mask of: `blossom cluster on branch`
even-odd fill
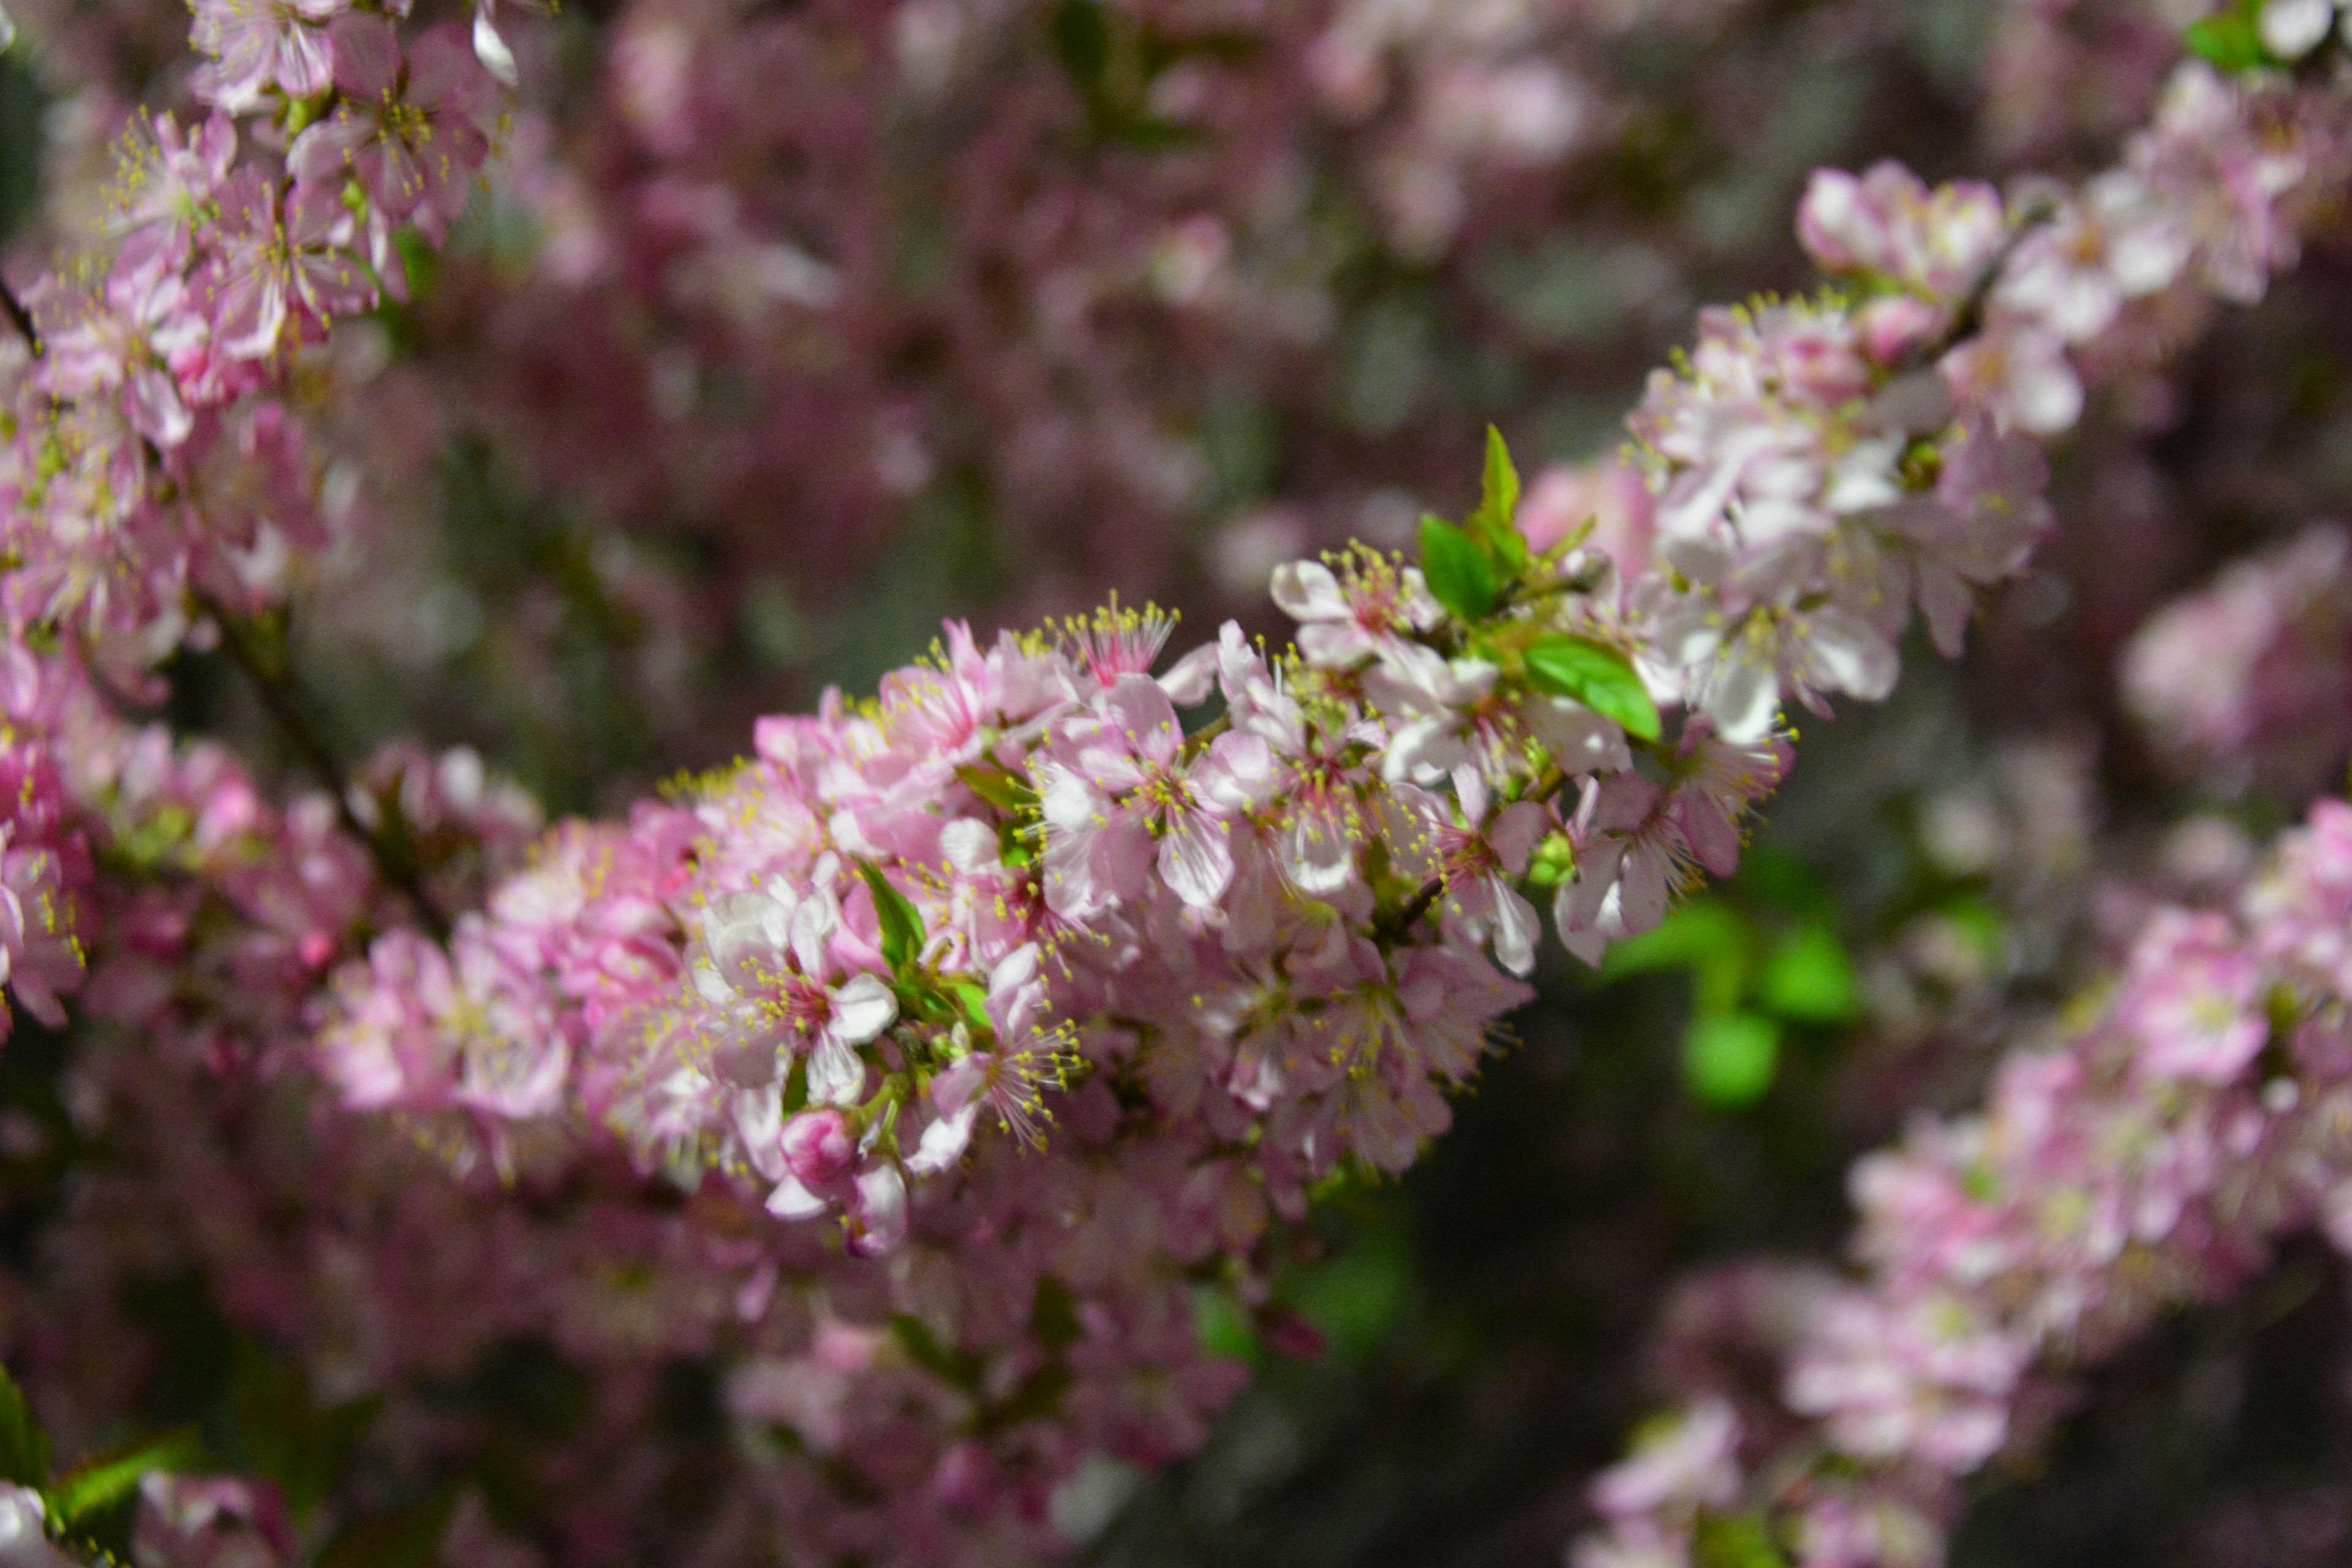
[[[2229,908],[2156,910],[2112,983],[2048,1042],[2021,1049],[2002,1064],[1980,1113],[1916,1125],[1898,1148],[1869,1158],[1853,1171],[1861,1280],[1812,1285],[1785,1356],[1784,1408],[1744,1412],[1717,1390],[1654,1427],[1635,1455],[1596,1484],[1609,1531],[1579,1546],[1574,1561],[1597,1568],[1688,1562],[1709,1542],[1765,1540],[1808,1564],[1932,1563],[1964,1496],[1957,1483],[2034,1428],[2037,1383],[2059,1368],[2111,1353],[2171,1305],[2228,1293],[2260,1269],[2278,1238],[2307,1226],[2345,1241],[2345,947],[2352,919],[2352,807],[2326,800],[2256,868]]]
[[[355,1405],[535,1328],[604,1377],[554,1479],[567,1561],[622,1559],[625,1509],[671,1480],[633,1447],[665,1356],[718,1354],[742,1489],[697,1557],[977,1564],[1051,1551],[1050,1499],[1094,1455],[1154,1466],[1196,1449],[1243,1373],[1202,1345],[1193,1301],[1223,1291],[1281,1336],[1271,1281],[1320,1194],[1414,1164],[1530,987],[1545,924],[1585,963],[1658,925],[1676,895],[1738,869],[1752,816],[1796,756],[1790,710],[1887,697],[1914,616],[1945,655],[2053,528],[2042,445],[2075,426],[2094,389],[2147,383],[2227,305],[2259,299],[2352,169],[2352,118],[2328,30],[2282,0],[2246,12],[2254,69],[2182,65],[2116,166],[2084,180],[1928,185],[1897,164],[1813,176],[1797,221],[1824,288],[1704,312],[1690,352],[1649,382],[1620,468],[1522,480],[1491,431],[1477,509],[1421,522],[1417,557],[1361,544],[1272,572],[1295,646],[1254,641],[1238,624],[1167,662],[1171,617],[1125,607],[991,641],[952,623],[930,658],[754,730],[752,755],[608,817],[555,826],[468,754],[395,744],[348,775],[306,724],[281,612],[329,538],[304,379],[332,380],[332,322],[395,300],[466,208],[519,68],[489,7],[404,41],[404,12],[200,0],[195,124],[147,121],[126,153],[111,251],[27,289],[9,399],[6,752],[0,942],[10,995],[37,1019],[88,1030],[83,1122],[138,1129],[150,1146],[77,1190],[77,1223],[121,1245],[63,1258],[66,1300],[100,1300],[139,1255],[199,1257],[246,1319],[296,1344],[331,1344]],[[1706,1402],[1602,1484],[1595,1564],[1789,1551],[1811,1564],[1928,1562],[1966,1475],[2011,1440],[2040,1361],[2108,1346],[2169,1302],[2242,1279],[2279,1231],[2346,1208],[2335,1145],[2352,814],[2327,806],[2225,912],[2158,913],[2112,989],[2054,1051],[2013,1060],[1981,1120],[1927,1129],[1861,1174],[1867,1278],[1812,1301],[1780,1422]],[[297,1560],[320,1500],[153,1463],[134,1544],[154,1564]],[[1558,156],[1574,139],[1575,101],[1552,76],[1454,61],[1416,86],[1409,150]],[[188,649],[234,664],[324,789],[279,802],[232,752],[142,717]],[[1360,5],[1318,36],[1307,68],[1335,102],[1379,101],[1399,32],[1445,35],[1419,62],[1496,44],[1426,8]],[[1097,137],[1168,134],[1181,94],[1134,99],[1123,16],[1080,3],[1057,13]],[[651,27],[625,61],[641,134],[691,151],[682,61]],[[34,1562],[75,1490],[12,1474],[0,1508]],[[416,1471],[467,1443],[419,1398],[393,1424]],[[903,9],[896,47],[979,47],[953,8]],[[479,1510],[431,1516],[487,1560],[520,1549]],[[1433,238],[1432,174],[1388,166]],[[767,253],[761,287],[818,288],[810,268]],[[2142,654],[2153,711],[2187,682]],[[2236,596],[2290,598],[2273,572]]]

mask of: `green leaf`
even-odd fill
[[[1696,969],[1717,963],[1745,964],[1749,941],[1748,923],[1721,899],[1701,898],[1669,911],[1660,924],[1650,931],[1610,945],[1601,968],[1604,977],[1612,979],[1628,974],[1675,969]]]
[[[1684,1073],[1690,1089],[1703,1102],[1720,1110],[1738,1110],[1752,1105],[1769,1089],[1777,1070],[1780,1028],[1776,1021],[1756,1014],[1702,1012],[1693,1022],[1684,1044]]]
[[[44,1496],[45,1507],[58,1529],[76,1530],[89,1518],[127,1500],[145,1475],[152,1471],[188,1469],[203,1465],[206,1454],[197,1429],[186,1426],[152,1440],[97,1457],[61,1478]]]
[[[955,997],[969,1020],[977,1025],[986,1025],[989,1021],[986,1006],[989,994],[983,986],[967,980],[949,980],[946,988]]]
[[[920,917],[912,903],[891,885],[878,867],[862,860],[857,866],[872,893],[879,923],[883,955],[894,973],[903,973],[920,953],[926,937]]]
[[[1036,807],[1038,796],[1026,783],[1002,770],[966,764],[956,768],[957,777],[988,804],[1002,811],[1015,813]]]
[[[1109,63],[1111,43],[1108,21],[1097,0],[1066,0],[1052,17],[1051,29],[1056,53],[1075,83],[1090,98],[1099,91]]]
[[[2231,11],[2200,19],[2188,28],[2184,40],[2188,50],[2221,70],[2232,72],[2249,70],[2269,63],[2269,55],[2262,41],[2255,19],[2242,11]]]
[[[1670,911],[1656,929],[1610,946],[1603,961],[1601,973],[1611,980],[1630,973],[1677,969],[1688,970],[1696,981],[1697,1008],[1706,1015],[1737,1009],[1747,991],[1753,961],[1754,940],[1748,921],[1721,899],[1703,898]]]
[[[1254,1363],[1260,1359],[1263,1345],[1248,1315],[1241,1310],[1226,1291],[1212,1287],[1196,1288],[1192,1299],[1197,1338],[1203,1351],[1210,1354]]]
[[[1391,1228],[1380,1228],[1355,1236],[1330,1261],[1300,1275],[1289,1288],[1289,1305],[1317,1328],[1344,1358],[1361,1361],[1380,1346],[1412,1300],[1413,1286],[1411,1253],[1403,1236]]]
[[[1693,1561],[1696,1568],[1786,1568],[1786,1559],[1774,1543],[1764,1521],[1747,1516],[1706,1515],[1698,1522],[1693,1537]]]
[[[1784,846],[1768,838],[1748,846],[1737,876],[1739,888],[1770,908],[1814,922],[1835,921],[1841,906],[1819,873]]]
[[[1507,577],[1516,578],[1524,569],[1529,555],[1526,541],[1516,526],[1516,516],[1521,494],[1521,480],[1499,430],[1490,425],[1487,431],[1487,442],[1480,506],[1470,521],[1470,531]]]
[[[1465,530],[1433,515],[1423,518],[1421,533],[1422,568],[1431,593],[1446,609],[1465,623],[1475,624],[1487,618],[1495,611],[1498,588],[1486,555]]]
[[[319,1557],[317,1568],[433,1568],[457,1508],[457,1493],[447,1490],[423,1502],[359,1521],[338,1534]]]
[[[1058,1352],[1079,1338],[1082,1331],[1070,1290],[1057,1279],[1048,1276],[1040,1279],[1034,1296],[1031,1335],[1050,1351]]]
[[[1057,1361],[1038,1367],[1003,1400],[987,1406],[981,1420],[983,1430],[1000,1430],[1051,1416],[1058,1408],[1073,1379],[1068,1368]]]
[[[1857,1005],[1857,986],[1853,968],[1843,943],[1832,929],[1820,925],[1806,925],[1790,933],[1769,956],[1759,978],[1758,1001],[1764,1009],[1788,1020],[1812,1023],[1836,1023],[1853,1016]]]
[[[51,1443],[13,1379],[0,1368],[0,1479],[36,1489],[47,1484]]]
[[[967,1353],[952,1352],[941,1344],[919,1319],[905,1313],[892,1317],[891,1329],[902,1350],[912,1360],[950,1384],[969,1390],[977,1387],[982,1369],[978,1357]]]
[[[1588,637],[1553,633],[1526,650],[1525,660],[1529,678],[1539,690],[1571,698],[1620,724],[1629,734],[1644,741],[1659,740],[1663,729],[1657,709],[1627,657],[1613,648]]]
[[[320,1406],[300,1367],[270,1358],[247,1341],[238,1345],[232,1390],[239,1438],[253,1468],[278,1484],[296,1519],[307,1518],[334,1488],[357,1441],[380,1409],[380,1401],[366,1398],[330,1407]]]

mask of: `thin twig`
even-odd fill
[[[2024,212],[1977,278],[1947,331],[1932,342],[1916,351],[1912,358],[1918,368],[1932,364],[1982,329],[1992,297],[2008,265],[2028,237],[2056,219],[2057,210],[2046,203],[2036,203]]]
[[[244,623],[208,598],[200,596],[198,602],[220,628],[222,651],[247,678],[268,715],[305,765],[329,792],[342,827],[366,847],[382,879],[403,893],[415,909],[422,923],[437,941],[447,941],[450,923],[424,889],[412,858],[394,850],[381,826],[371,828],[353,810],[349,773],[314,731],[304,715],[299,690],[285,670],[275,668],[253,642]]]
[[[40,338],[30,313],[4,278],[0,278],[0,312],[5,312],[10,324],[24,340],[31,353],[37,356],[43,351]]]
[[[1445,885],[1443,876],[1433,876],[1418,889],[1412,899],[1401,908],[1391,919],[1377,923],[1374,935],[1392,941],[1400,939],[1412,931],[1444,892]]]

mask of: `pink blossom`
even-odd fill
[[[385,224],[415,223],[430,238],[439,242],[466,204],[474,174],[489,154],[488,134],[497,116],[496,87],[477,63],[469,47],[449,29],[436,29],[420,39],[405,63],[394,26],[381,16],[355,13],[337,18],[330,31],[335,52],[334,81],[341,98],[332,114],[302,132],[289,153],[289,167],[304,185],[334,182],[348,170]]]
[[[281,207],[279,192],[248,168],[232,176],[221,194],[223,217],[216,250],[198,276],[194,293],[211,315],[211,331],[222,354],[230,359],[262,359],[275,353],[290,334],[296,341],[313,334],[335,315],[366,308],[374,301],[375,289],[352,250],[353,221],[335,193],[315,187],[296,187]]]
[[[845,973],[829,950],[841,920],[839,904],[829,885],[832,866],[821,862],[805,889],[777,879],[763,891],[746,891],[718,900],[704,912],[699,934],[705,959],[693,970],[696,985],[725,1021],[726,1033],[711,1045],[713,1069],[725,1080],[751,1089],[777,1081],[795,1057],[806,1058],[809,1099],[820,1104],[848,1105],[860,1094],[867,1071],[856,1049],[879,1037],[898,1017],[898,1004],[887,984],[870,972]]]
[[[2037,436],[2052,436],[2071,427],[2081,416],[2084,396],[2082,384],[2059,335],[2003,313],[1997,314],[1985,333],[1953,350],[1938,366],[1959,400],[1986,407],[2001,429],[2015,429]]]
[[[1410,633],[1434,626],[1444,612],[1427,594],[1416,569],[1395,570],[1376,558],[1356,557],[1342,576],[1320,563],[1297,562],[1276,570],[1272,584],[1276,604],[1302,626],[1297,638],[1302,651],[1318,664],[1339,668],[1395,652],[1408,642]]]
[[[1058,911],[1076,918],[1142,895],[1151,870],[1186,903],[1202,910],[1213,906],[1234,874],[1228,816],[1249,803],[1265,781],[1270,762],[1263,739],[1239,734],[1220,737],[1196,764],[1186,765],[1182,737],[1167,695],[1147,678],[1130,672],[1117,679],[1092,710],[1055,726],[1052,760],[1040,769],[1040,793],[1048,830],[1049,897]]]
[[[2237,1076],[2268,1038],[2269,1027],[2260,1002],[2264,979],[2259,963],[2242,949],[2230,922],[2220,916],[2189,917],[2168,911],[2150,923],[2132,954],[2136,983],[2120,1021],[2138,1035],[2140,1069],[2150,1074],[2227,1083]]]
[[[2007,224],[1998,195],[1987,185],[1964,182],[1932,191],[1899,163],[1881,163],[1859,177],[1831,169],[1815,173],[1798,215],[1800,235],[1814,259],[1832,272],[1877,274],[1937,301],[1957,301],[1983,276],[2007,236]]]
[[[270,1482],[227,1478],[202,1478],[154,1471],[141,1479],[133,1547],[141,1563],[173,1568],[271,1568],[297,1561],[299,1552],[281,1499]]]
[[[214,58],[197,72],[194,87],[199,99],[228,114],[240,115],[257,109],[265,94],[275,89],[294,100],[316,98],[331,86],[334,56],[324,25],[347,9],[347,0],[196,0],[191,39],[194,47]]]
[[[1471,940],[1483,942],[1491,934],[1497,961],[1514,974],[1524,976],[1532,971],[1540,925],[1534,909],[1513,883],[1524,872],[1537,843],[1552,826],[1549,813],[1535,802],[1517,801],[1489,811],[1489,792],[1476,770],[1465,769],[1457,775],[1461,816],[1458,822],[1452,805],[1412,785],[1399,785],[1397,796],[1412,821],[1414,859],[1444,882],[1448,912],[1460,920]]]

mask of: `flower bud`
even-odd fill
[[[1576,856],[1574,844],[1565,832],[1553,832],[1538,845],[1530,859],[1527,874],[1530,882],[1540,888],[1557,887],[1570,880],[1576,871]]]
[[[815,1188],[838,1179],[854,1165],[857,1154],[856,1142],[847,1118],[836,1109],[807,1110],[791,1119],[781,1131],[781,1144],[784,1161],[793,1176],[807,1187]]]

